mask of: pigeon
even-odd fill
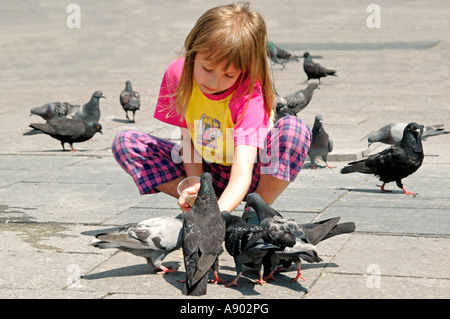
[[[308,154],[310,158],[311,162],[311,168],[315,169],[318,167],[316,163],[316,158],[318,157],[322,158],[326,165],[326,168],[335,168],[327,163],[327,157],[329,153],[333,150],[333,141],[331,137],[325,130],[323,126],[323,117],[320,115],[316,115],[312,131],[312,139],[310,147]]]
[[[259,278],[256,282],[261,285],[266,282],[263,280],[262,259],[270,249],[278,249],[279,247],[264,241],[263,237],[267,235],[267,230],[264,230],[262,227],[248,223],[241,217],[235,216],[224,210],[222,214],[226,222],[225,247],[227,251],[234,259],[237,275],[233,281],[225,286],[240,286],[237,282],[241,276],[243,271],[243,265],[251,263],[251,265],[258,270]]]
[[[61,118],[51,120],[46,123],[31,123],[29,126],[36,130],[39,130],[48,135],[60,141],[62,146],[63,150],[66,151],[64,144],[69,143],[72,151],[76,151],[73,147],[73,143],[77,143],[86,141],[92,138],[94,134],[98,132],[102,134],[102,127],[99,123],[95,123],[89,124],[79,119]]]
[[[306,81],[310,80],[311,79],[318,79],[320,85],[320,78],[325,77],[330,75],[333,76],[337,76],[336,74],[336,70],[328,69],[313,61],[311,56],[310,56],[309,52],[305,52],[303,56],[304,56],[304,59],[303,68],[308,78]]]
[[[299,225],[292,220],[286,219],[278,212],[271,207],[256,193],[247,194],[247,202],[246,209],[254,209],[258,217],[261,227],[267,230],[269,234],[274,232],[279,233],[279,225],[282,224],[288,229],[284,232],[294,234],[294,245],[289,245],[285,247],[280,247],[280,249],[272,249],[263,257],[264,269],[270,269],[270,273],[263,280],[274,279],[273,274],[278,271],[278,266],[280,262],[286,267],[294,261],[297,265],[297,276],[291,280],[296,281],[300,278],[304,279],[301,275],[300,269],[301,263],[301,259],[311,262],[318,262],[322,261],[316,251],[315,246],[321,241],[340,234],[353,232],[356,226],[353,222],[337,224],[341,217],[333,218],[318,222]],[[263,226],[268,224],[269,227]]]
[[[182,235],[183,221],[186,213],[182,213],[175,217],[169,216],[158,217],[144,220],[136,224],[128,225],[124,226],[117,230],[105,233],[97,234],[90,244],[95,247],[102,249],[111,248],[119,249],[137,256],[144,257],[147,261],[148,265],[158,270],[158,274],[164,274],[178,270],[163,266],[162,262],[167,255],[181,247],[182,243]]]
[[[44,120],[48,121],[56,118],[60,118],[65,117],[69,114],[73,112],[77,108],[81,106],[77,105],[73,105],[67,102],[51,102],[53,103],[48,103],[38,107],[33,107],[30,111],[30,115],[36,115],[41,116]]]
[[[132,122],[135,122],[135,112],[140,109],[140,95],[137,91],[133,91],[131,81],[127,80],[129,81],[126,81],[125,89],[120,93],[120,103],[122,107],[126,113],[126,118]],[[128,115],[128,111],[131,111],[133,114],[133,118],[131,121]]]
[[[371,133],[368,138],[368,146],[375,142],[379,142],[387,144],[393,145],[401,141],[405,127],[409,124],[405,123],[392,123],[384,126],[375,132]],[[445,131],[442,123],[437,125],[433,125],[427,126],[423,125],[419,125],[421,133],[421,137],[422,141],[426,140],[428,137],[433,136],[445,134],[449,134],[449,131]]]
[[[273,63],[282,65],[282,70],[285,69],[286,64],[291,61],[299,61],[300,56],[294,55],[281,48],[277,46],[271,41],[269,40],[267,45],[268,51],[268,55],[272,61]]]
[[[277,98],[276,113],[276,122],[282,117],[287,115],[291,115],[295,116],[309,104],[312,98],[314,90],[319,88],[317,83],[310,83],[306,89],[302,89],[295,92],[286,96]]]
[[[99,99],[102,98],[106,98],[101,91],[95,91],[92,95],[90,101],[85,104],[81,107],[77,109],[77,110],[73,116],[74,119],[79,119],[84,121],[88,123],[98,123],[100,118],[101,113],[99,107]]]
[[[384,183],[380,186],[382,192],[389,192],[384,188],[385,184],[390,182],[395,181],[398,187],[403,190],[403,194],[412,195],[417,195],[416,193],[410,192],[405,189],[402,183],[402,179],[412,174],[419,169],[422,164],[424,156],[420,134],[420,126],[414,122],[409,124],[405,127],[402,139],[400,142],[376,154],[372,155],[365,159],[349,163],[349,164],[340,170],[342,174],[357,172],[367,174],[374,174]]]
[[[297,275],[290,280],[295,282],[299,279],[306,280],[301,274],[301,261],[304,260],[310,263],[321,262],[322,260],[315,249],[315,245],[324,240],[342,234],[354,232],[356,227],[354,222],[347,222],[338,224],[341,217],[335,217],[325,220],[312,223],[298,224],[291,220],[288,220],[288,223],[296,237],[296,244],[292,247],[287,247],[282,251],[271,250],[263,259],[264,267],[271,270],[266,279],[274,279],[273,274],[289,267],[293,261],[297,267]],[[283,267],[278,268],[279,264]]]
[[[281,251],[286,247],[294,247],[296,240],[295,235],[287,224],[285,219],[276,211],[262,199],[260,195],[256,193],[251,193],[247,195],[247,201],[245,211],[252,210],[256,213],[259,221],[259,225],[264,229],[267,230],[267,234],[264,238],[264,240],[279,247]]]
[[[225,236],[226,226],[225,221],[220,211],[214,189],[212,183],[212,177],[210,173],[205,172],[201,174],[200,186],[196,200],[192,208],[186,215],[183,225],[183,240],[182,247],[186,272],[186,279],[183,293],[187,295],[198,296],[206,294],[207,288],[208,273],[211,268],[218,261],[218,257],[222,250],[222,246]]]

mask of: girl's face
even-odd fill
[[[236,69],[232,64],[225,71],[225,61],[215,66],[211,65],[210,61],[205,59],[208,55],[197,52],[194,62],[193,78],[202,92],[208,94],[218,94],[222,93],[231,87],[239,77],[242,71]]]

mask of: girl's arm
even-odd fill
[[[181,128],[181,134],[182,138],[181,143],[181,155],[185,171],[187,177],[192,176],[196,176],[200,177],[202,173],[202,160],[201,156],[195,149],[192,143],[192,139],[187,128]],[[191,207],[186,202],[184,198],[180,196],[178,202],[179,207],[183,211],[188,211]],[[199,188],[200,184],[199,182],[198,184],[191,187],[189,193],[192,194],[196,194]]]
[[[243,145],[239,145],[235,147],[234,154],[234,159],[231,170],[230,179],[228,184],[218,201],[219,207],[221,211],[225,210],[232,212],[240,203],[246,195],[251,184],[253,171],[253,167],[257,154],[257,148],[253,146]]]

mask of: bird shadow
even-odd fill
[[[127,124],[131,123],[135,123],[134,121],[126,119],[118,119],[114,118],[112,121],[120,123],[124,123]]]
[[[402,192],[398,190],[392,190],[388,192],[382,192],[378,189],[364,189],[360,188],[356,189],[351,188],[339,187],[341,188],[337,188],[337,190],[346,190],[350,192],[351,192],[370,193],[388,195],[395,195],[402,194]]]
[[[143,275],[157,275],[157,271],[155,268],[151,267],[147,264],[139,264],[135,265],[131,265],[99,272],[85,275],[80,278],[88,280],[94,280],[108,278],[127,277]],[[168,267],[170,266],[173,268],[178,268],[180,264],[177,262],[169,261],[171,262],[164,263],[164,266]],[[167,276],[166,274],[162,276]]]

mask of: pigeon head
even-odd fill
[[[414,138],[417,143],[420,139],[421,133],[421,129],[420,125],[414,122],[410,123],[405,127],[403,135],[403,139],[410,139],[412,135]]]
[[[102,128],[101,124],[97,123],[92,123],[91,125],[95,131],[96,132],[100,132],[98,133],[103,134],[102,132]]]
[[[132,85],[130,80],[127,80],[126,83],[125,90],[128,91],[132,91]]]
[[[192,209],[199,210],[203,210],[206,208],[209,212],[213,213],[220,208],[218,208],[217,199],[212,183],[212,175],[207,172],[203,172],[200,177],[200,187],[197,194],[197,198],[193,205]]]
[[[374,137],[372,133],[368,138],[368,146],[370,147],[371,144],[375,142],[376,142],[376,140],[375,135]]]
[[[94,98],[100,99],[101,98],[107,98],[103,95],[102,91],[98,90],[94,92],[92,96]]]
[[[319,83],[312,83],[308,85],[307,90],[314,91],[316,89],[320,89],[319,85],[317,84]]]
[[[308,52],[304,52],[303,57],[306,59],[311,59],[310,53]]]

